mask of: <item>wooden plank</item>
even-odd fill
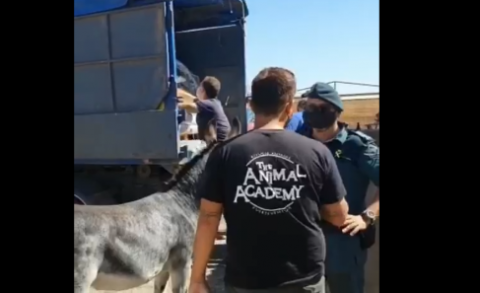
[[[355,128],[358,122],[361,126],[375,122],[376,114],[380,112],[379,105],[379,99],[360,99],[358,100],[349,100],[343,101],[344,105],[344,111],[341,116],[340,120],[350,125],[350,127]]]

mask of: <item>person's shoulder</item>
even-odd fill
[[[302,120],[303,122],[303,112],[297,112],[292,115],[292,119]]]
[[[212,110],[216,109],[218,107],[215,102],[215,101],[210,99],[206,99],[204,100],[197,100],[197,104],[203,108],[205,109]]]
[[[308,138],[311,138],[312,130],[303,120],[303,117],[302,120],[298,127],[297,126],[296,133],[297,133]]]
[[[315,152],[320,153],[329,152],[328,148],[322,143],[297,132],[285,131],[284,133],[285,135],[292,144],[292,147],[298,148],[302,148],[306,150],[311,150]]]
[[[298,113],[294,113],[289,121],[286,126],[285,129],[289,130],[296,131],[302,126],[303,122],[303,112],[296,112]]]
[[[206,100],[213,108],[218,109],[216,108],[222,109],[223,107],[222,102],[216,98],[212,99],[208,99]]]
[[[360,131],[355,130],[347,130],[347,141],[350,145],[355,146],[360,148],[368,145],[375,144],[375,140],[371,137],[364,133]]]

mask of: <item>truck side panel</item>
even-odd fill
[[[75,135],[74,148],[74,160],[100,160],[153,159],[178,158],[176,131],[176,113],[172,111],[157,112],[155,111],[142,112],[113,114],[85,115],[74,116],[74,131]],[[171,148],[173,143],[175,148]],[[158,133],[161,128],[162,132]]]
[[[219,98],[224,106],[225,111],[230,120],[237,116],[241,121],[243,129],[246,129],[245,86],[245,45],[244,30],[242,25],[232,25],[204,30],[176,33],[177,58],[188,65],[189,69],[202,79],[208,75],[218,77],[222,84],[222,87]]]
[[[74,114],[91,114],[151,110],[158,106],[160,100],[168,91],[167,74],[167,59],[165,31],[165,9],[163,4],[130,8],[117,11],[75,18],[74,33],[74,70],[75,80],[74,85],[75,103]]]
[[[171,160],[178,159],[177,120],[177,111],[168,107],[163,111],[156,111],[160,103],[167,95],[169,90],[168,73],[167,29],[173,30],[173,21],[170,25],[166,23],[166,3],[134,7],[74,18],[74,160],[121,160],[144,159]]]

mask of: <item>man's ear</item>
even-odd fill
[[[287,103],[286,108],[286,112],[288,116],[288,119],[290,119],[293,115],[295,111],[294,110],[294,103],[295,102],[291,101]]]

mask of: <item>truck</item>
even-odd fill
[[[179,83],[177,68],[180,62],[201,79],[205,76],[215,76],[222,82],[222,89],[219,98],[229,119],[237,117],[246,129],[245,88],[245,22],[248,10],[245,0],[74,0],[74,203],[95,205],[116,204],[136,200],[156,192],[175,169],[191,157],[203,144],[198,140],[180,140],[179,128],[182,114],[177,108],[176,94]]]

